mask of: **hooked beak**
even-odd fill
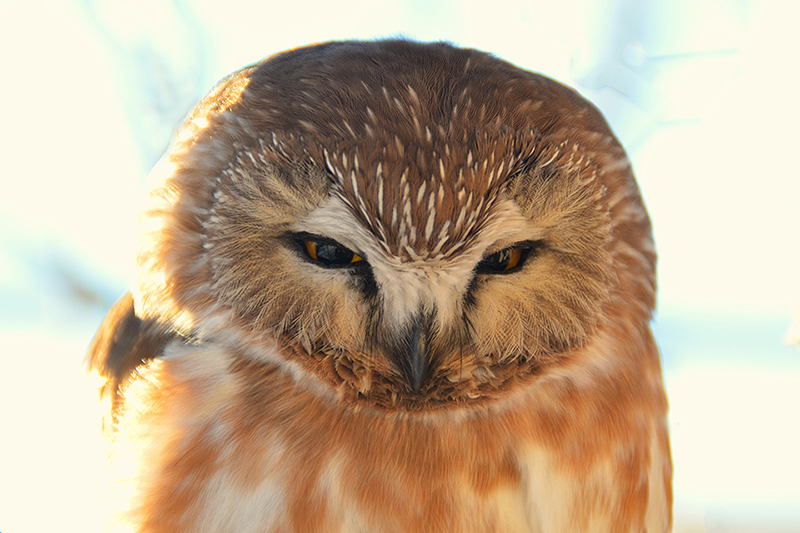
[[[406,378],[409,385],[414,394],[418,394],[427,376],[430,364],[428,345],[429,328],[418,313],[413,319],[391,351],[396,363],[400,368]]]

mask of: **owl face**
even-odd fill
[[[225,79],[190,116],[162,169],[143,215],[136,305],[140,315],[156,317],[199,342],[217,342],[309,375],[323,389],[377,408],[415,410],[482,403],[510,391],[509,381],[530,380],[575,354],[605,323],[611,294],[628,294],[634,303],[626,312],[646,322],[653,306],[654,255],[647,221],[626,156],[597,111],[569,89],[476,51],[398,41],[373,43],[331,43],[284,53]]]

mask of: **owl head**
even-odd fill
[[[138,316],[166,325],[196,343],[211,343],[312,379],[297,382],[382,410],[426,410],[485,403],[571,358],[613,321],[647,322],[654,306],[655,258],[649,224],[628,159],[598,110],[569,88],[478,51],[392,39],[375,42],[333,42],[289,51],[244,69],[223,80],[191,113],[155,173],[148,203],[141,216],[134,297]]]

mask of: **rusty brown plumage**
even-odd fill
[[[191,113],[155,176],[150,198],[142,213],[133,298],[124,300],[105,322],[90,350],[92,367],[107,377],[106,393],[115,397],[116,444],[139,459],[133,478],[132,504],[123,521],[136,531],[668,531],[671,525],[671,468],[659,355],[648,326],[655,302],[655,256],[649,221],[626,155],[597,110],[570,89],[487,55],[446,45],[393,41],[325,43],[280,54],[224,79]]]

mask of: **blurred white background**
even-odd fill
[[[166,147],[181,116],[221,77],[264,56],[304,44],[333,39],[402,36],[479,48],[575,87],[601,109],[630,154],[654,224],[659,253],[660,300],[655,329],[662,351],[671,406],[676,532],[800,532],[800,350],[790,345],[800,334],[800,197],[798,71],[800,3],[763,0],[434,1],[428,0],[310,2],[225,0],[150,0],[126,1],[47,0],[3,6],[0,174],[0,532],[98,531],[103,524],[104,459],[95,389],[84,377],[83,352],[107,309],[126,289],[131,272],[134,223],[144,177]]]

